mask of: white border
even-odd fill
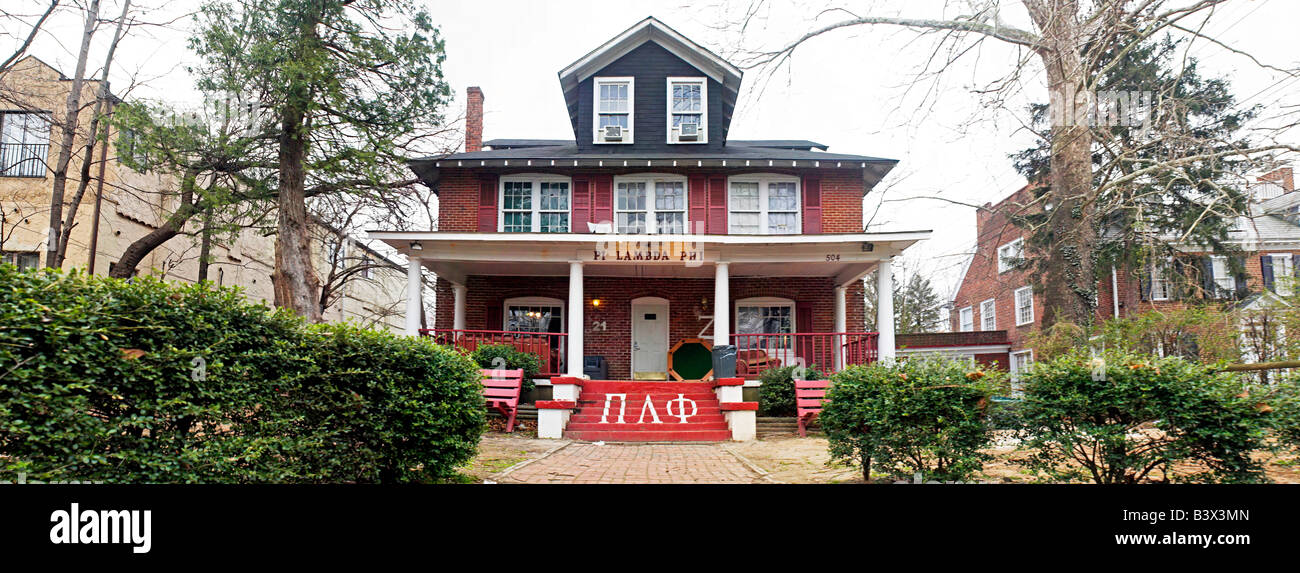
[[[1022,326],[1031,324],[1035,321],[1034,302],[1032,286],[1024,286],[1013,291],[1013,309],[1016,326]],[[1019,307],[1019,292],[1029,290],[1029,319],[1024,322],[1020,322]]]
[[[673,235],[661,235],[656,228],[654,202],[654,183],[658,181],[682,183],[683,193],[683,230],[689,232],[691,228],[690,211],[690,190],[688,178],[683,175],[664,173],[639,173],[626,175],[616,175],[611,186],[611,212],[613,216],[612,229],[617,230],[617,214],[630,211],[619,211],[617,197],[619,183],[638,182],[646,183],[646,234],[625,234],[625,236],[637,237],[653,235],[664,237]]]
[[[547,234],[563,234],[573,232],[573,202],[574,190],[571,178],[566,176],[540,173],[523,173],[503,176],[498,179],[497,214],[498,225],[497,232],[512,235],[520,235],[524,232],[514,232],[506,233],[504,229],[504,187],[507,182],[531,182],[532,186],[532,227],[528,233],[540,233],[540,216],[542,212],[540,206],[540,191],[542,182],[561,183],[567,183],[569,191],[568,209],[569,219],[569,229],[564,233],[543,233]],[[551,214],[559,211],[546,211]]]
[[[731,226],[733,221],[730,198],[730,192],[733,181],[740,182],[755,182],[759,184],[760,218],[760,235],[767,236],[791,236],[803,234],[802,221],[804,214],[802,206],[803,200],[803,190],[800,177],[775,173],[756,173],[754,174],[734,175],[727,178],[726,198],[728,222],[728,234],[736,233]],[[796,231],[792,233],[779,234],[769,233],[767,221],[768,209],[768,185],[772,183],[794,183],[796,194]]]
[[[673,145],[679,144],[684,145],[708,143],[708,77],[675,77],[671,76],[666,78],[666,121],[665,125],[666,143]],[[672,125],[672,117],[674,113],[672,109],[672,102],[673,96],[672,91],[674,83],[697,83],[701,85],[701,100],[700,127],[703,137],[696,141],[679,141],[675,135],[675,131]]]
[[[568,326],[567,322],[568,314],[568,310],[564,301],[558,298],[534,296],[527,296],[525,297],[515,297],[506,299],[503,303],[502,309],[503,311],[501,329],[508,332],[509,310],[509,306],[558,306],[561,310],[561,333],[568,333]]]
[[[592,100],[593,112],[593,144],[606,145],[630,144],[634,143],[635,125],[635,78],[630,76],[620,76],[616,77],[593,77],[593,96]],[[599,123],[600,110],[599,89],[602,84],[617,84],[626,83],[628,87],[628,127],[625,133],[624,141],[606,141],[602,139]]]
[[[631,378],[635,378],[636,373],[635,364],[635,347],[636,343],[635,328],[635,317],[638,304],[643,305],[653,304],[657,307],[661,306],[665,311],[666,326],[665,331],[665,344],[664,349],[666,353],[671,349],[671,304],[669,300],[663,297],[645,296],[630,300],[629,320],[629,371]],[[667,369],[667,358],[665,353],[665,376],[669,376]]]

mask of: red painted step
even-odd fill
[[[565,436],[572,439],[591,441],[727,441],[731,435],[711,383],[649,382],[599,380],[583,382],[577,409],[566,427]],[[647,396],[661,423],[652,423],[653,418],[648,411],[642,416]],[[690,414],[682,424],[680,416],[683,402],[673,402],[680,399],[691,400],[695,405],[685,404],[685,411]],[[606,398],[608,394],[625,394],[625,397]],[[623,423],[618,423],[620,409],[623,413]],[[606,414],[607,399],[609,408]]]

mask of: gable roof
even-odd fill
[[[578,84],[646,42],[654,42],[701,71],[733,92],[738,92],[743,74],[740,69],[703,47],[692,41],[654,17],[650,16],[639,22],[574,62],[559,72],[559,78],[567,100],[569,92],[577,88]]]

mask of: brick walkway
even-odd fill
[[[497,478],[502,483],[763,483],[767,480],[719,444],[609,444],[603,445],[575,442],[557,450],[542,458],[509,471]]]

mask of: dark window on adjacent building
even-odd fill
[[[0,115],[0,176],[13,177],[44,177],[46,173],[46,160],[48,155],[50,135],[50,120],[48,114],[36,112],[2,111]]]

